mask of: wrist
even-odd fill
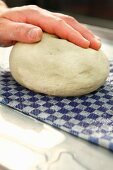
[[[7,8],[7,7],[6,3],[1,0],[0,1],[0,8],[5,7],[3,8]]]
[[[4,2],[0,0],[0,13],[5,12],[3,11],[7,10],[8,7],[5,2]]]

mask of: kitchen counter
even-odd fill
[[[109,169],[107,170],[113,170],[113,153],[110,151],[100,146],[95,145],[77,137],[71,135],[60,130],[54,128],[44,123],[31,118],[24,115],[20,112],[3,105],[0,105],[0,163],[1,165],[0,170],[4,170],[8,169],[13,170],[61,170],[103,170]],[[104,29],[99,27],[87,26],[95,33],[102,38],[102,48],[110,60],[113,60],[113,31],[108,29]],[[11,48],[0,48],[1,57],[0,61],[1,67],[8,67],[8,56],[10,52]]]

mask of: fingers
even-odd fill
[[[45,10],[41,10],[40,12],[37,12],[36,8],[33,12],[33,10],[29,11],[29,17],[27,14],[26,18],[26,22],[40,27],[44,31],[51,34],[54,34],[73,43],[84,48],[88,48],[90,43],[89,42],[89,41],[84,38],[79,32],[74,29],[63,20],[59,18],[52,15],[51,14],[50,12]]]
[[[90,43],[89,42],[89,41],[84,38],[79,32],[75,30],[65,22],[62,20],[58,18],[54,19],[56,20],[49,21],[51,22],[49,24],[52,29],[53,30],[49,29],[47,30],[47,26],[45,29],[47,31],[50,33],[55,34],[61,38],[66,39],[71,42],[75,44],[84,48],[88,48]]]
[[[25,7],[19,8],[14,8],[13,10],[9,11],[4,15],[2,16],[13,21],[22,22],[26,22],[26,23],[34,25],[39,27],[44,31],[51,34],[55,34],[61,38],[66,39],[71,42],[79,46],[86,48],[88,48],[90,43],[89,42],[89,41],[84,38],[79,32],[75,30],[64,21],[58,17],[55,16],[51,14],[51,12],[42,9],[36,6],[31,6],[33,5]]]
[[[100,49],[101,45],[101,42],[99,38],[96,38],[98,37],[94,35],[91,31],[81,24],[79,23],[75,25],[73,21],[72,26],[72,27],[80,32],[86,39],[90,41],[90,47],[97,50]]]
[[[0,24],[1,24],[0,31],[0,35],[1,39],[0,40],[0,44],[4,44],[2,45],[7,46],[13,45],[16,41],[18,41],[26,43],[32,43],[40,41],[42,37],[42,30],[38,27],[28,24],[24,23],[19,23],[15,22],[5,19],[3,19]]]
[[[74,19],[73,18],[62,14],[58,14],[50,12],[33,5],[29,6],[27,6],[14,8],[10,10],[9,10],[1,16],[11,21],[14,21],[13,26],[14,28],[17,24],[18,25],[17,28],[20,28],[15,31],[14,31],[13,35],[15,38],[12,39],[14,40],[21,41],[31,43],[37,41],[39,41],[41,38],[42,33],[41,29],[46,32],[51,34],[55,34],[61,38],[65,39],[75,44],[84,48],[86,48],[90,47],[95,49],[99,49],[101,45],[99,40],[94,36],[92,32],[91,32]],[[28,31],[29,31],[28,27],[31,27],[32,24],[32,27],[38,26],[37,27],[38,30],[31,31],[33,36],[33,32],[37,32],[35,36],[34,34],[34,38],[29,38],[31,33],[30,32],[28,37]],[[24,23],[28,23],[26,25],[26,27]],[[25,31],[24,33],[24,29],[25,27]],[[22,32],[21,30],[22,27]],[[27,37],[26,35],[27,33]]]
[[[68,24],[73,28],[79,32],[83,37],[90,41],[90,47],[97,50],[101,47],[101,43],[99,37],[95,36],[91,31],[81,24],[76,20],[74,18],[67,15],[57,13],[53,13],[53,15],[54,15],[61,18]]]

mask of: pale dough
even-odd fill
[[[78,96],[86,94],[94,91],[104,84],[109,72],[109,68],[108,59],[101,50],[97,51],[90,48],[88,49],[84,49],[75,45],[71,43],[66,40],[60,39],[55,36],[44,33],[43,38],[40,42],[32,44],[17,43],[13,48],[10,55],[10,68],[12,75],[17,82],[31,90],[42,93],[50,95],[61,96]]]

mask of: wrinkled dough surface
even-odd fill
[[[84,49],[75,45],[71,43],[66,40],[60,39],[55,36],[44,33],[42,40],[40,42],[32,44],[17,43],[13,48],[10,55],[10,68],[12,75],[17,82],[31,90],[42,93],[50,95],[61,96],[78,96],[86,94],[94,91],[104,84],[109,72],[108,60],[104,53],[100,50],[98,51],[91,49]]]

